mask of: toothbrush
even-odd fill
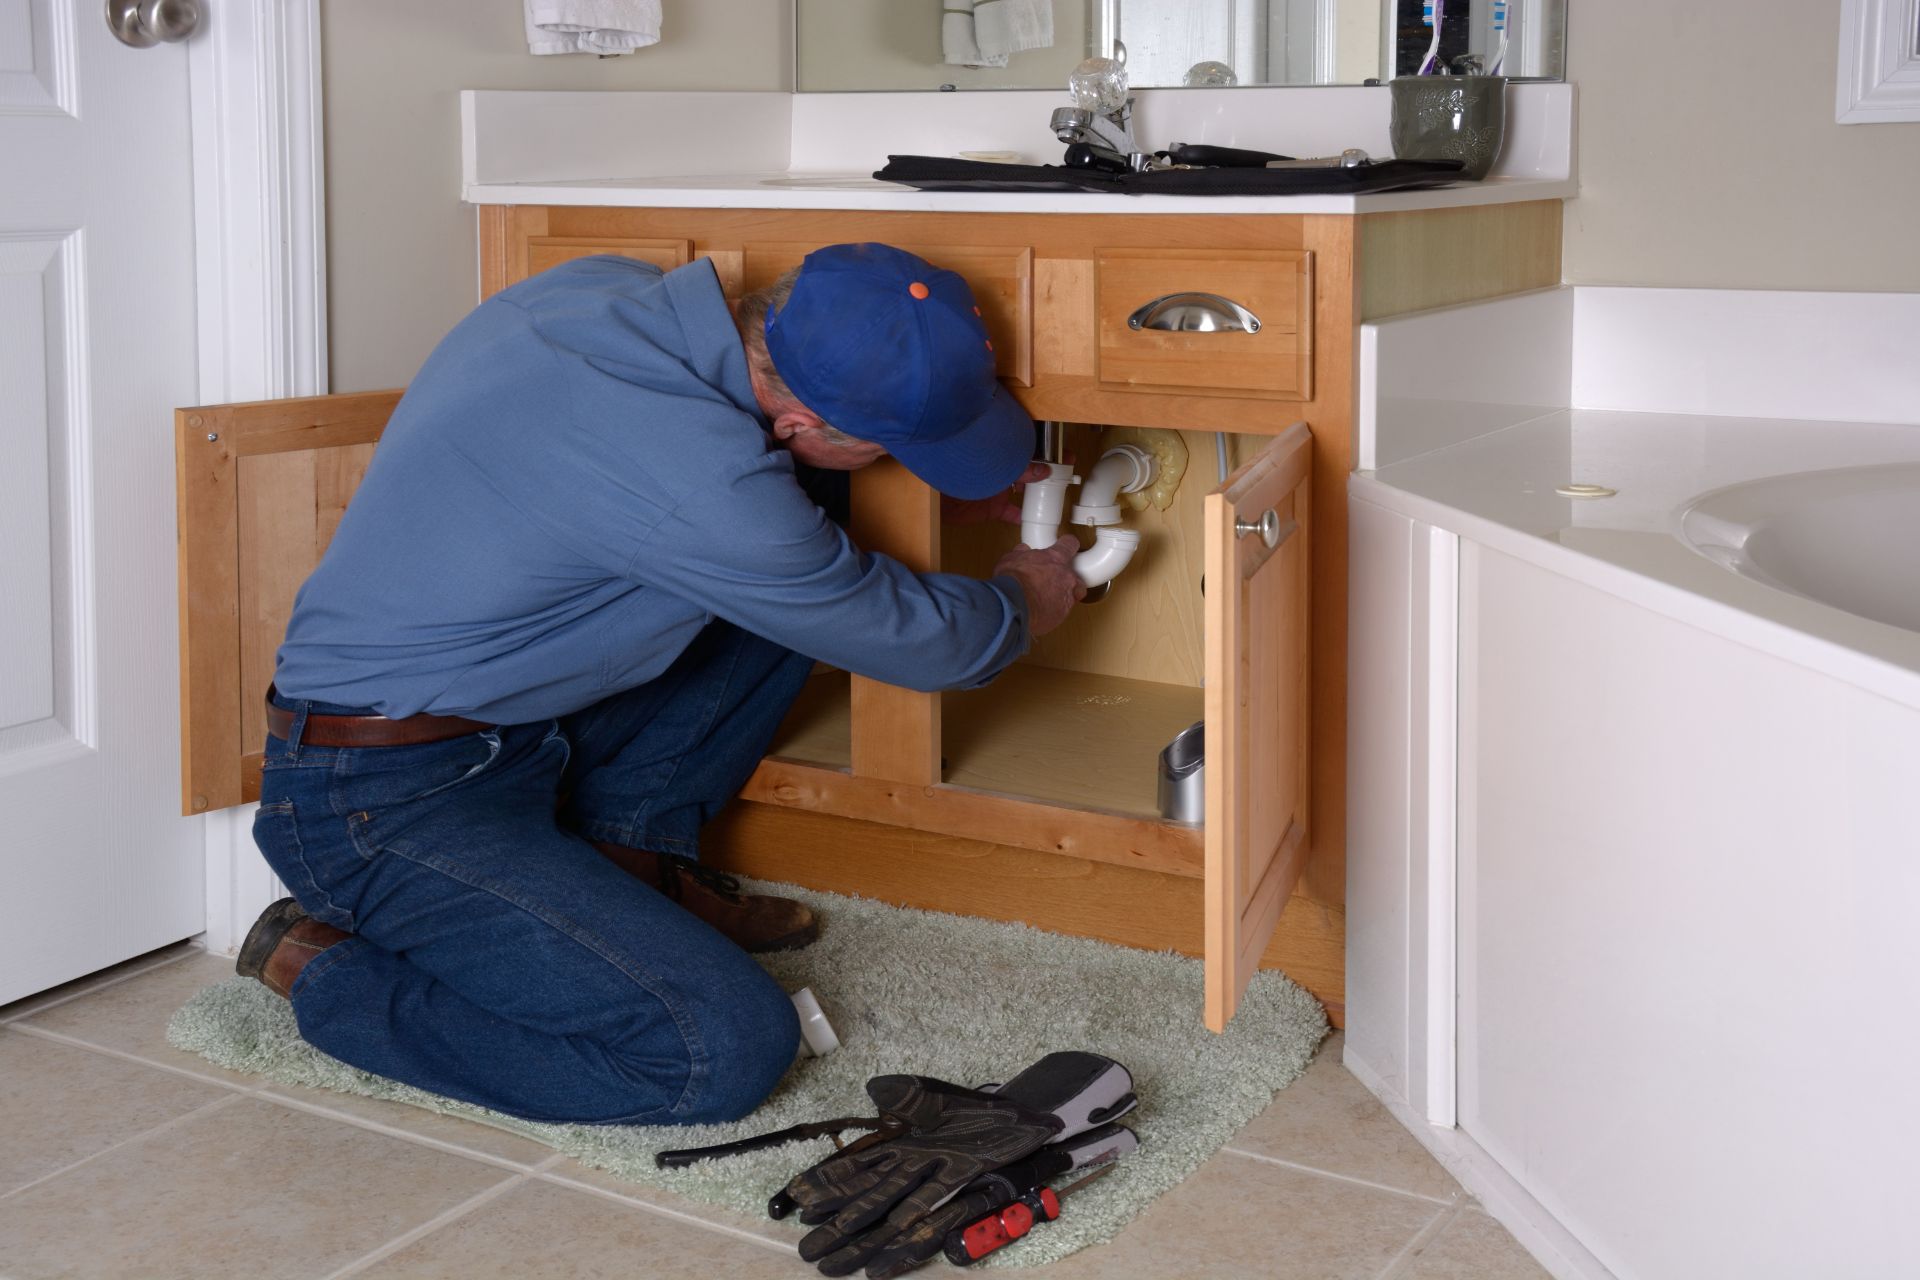
[[[1492,29],[1497,38],[1495,53],[1486,74],[1496,75],[1500,73],[1508,46],[1508,0],[1493,0],[1492,13]]]
[[[1439,51],[1444,20],[1445,0],[1425,0],[1423,7],[1423,24],[1433,28],[1433,34],[1427,54],[1419,66],[1416,74],[1421,75],[1435,74],[1439,72]]]

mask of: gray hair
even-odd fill
[[[751,368],[770,394],[784,404],[814,412],[795,394],[776,368],[766,345],[765,334],[766,318],[770,312],[777,313],[787,303],[800,270],[796,267],[785,272],[772,283],[742,296],[735,312],[735,321]],[[856,439],[823,422],[822,426],[826,439],[834,445],[854,444]]]
[[[791,294],[799,269],[793,267],[772,283],[742,295],[735,312],[735,320],[751,369],[767,389],[782,400],[801,404],[775,367],[766,344],[765,331],[768,314],[784,307]]]

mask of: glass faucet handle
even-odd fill
[[[1127,101],[1128,77],[1124,67],[1114,59],[1096,56],[1083,60],[1069,76],[1068,88],[1076,106],[1103,115],[1111,115],[1121,110]]]

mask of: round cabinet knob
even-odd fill
[[[1270,508],[1256,520],[1235,519],[1235,532],[1237,537],[1244,537],[1257,533],[1268,548],[1274,548],[1281,540],[1281,522],[1274,509]]]
[[[183,41],[194,33],[201,18],[197,0],[106,0],[106,21],[114,36],[124,44],[134,48],[148,48],[157,44]]]

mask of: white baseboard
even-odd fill
[[[251,827],[257,805],[247,804],[206,815],[207,883],[207,918],[204,946],[214,954],[235,954],[246,932],[266,906],[288,893],[262,858],[252,838]]]
[[[1379,1076],[1348,1046],[1343,1055],[1343,1064],[1435,1158],[1556,1280],[1615,1280],[1619,1279],[1473,1139],[1457,1127],[1442,1128],[1428,1123],[1408,1102],[1382,1083]]]

